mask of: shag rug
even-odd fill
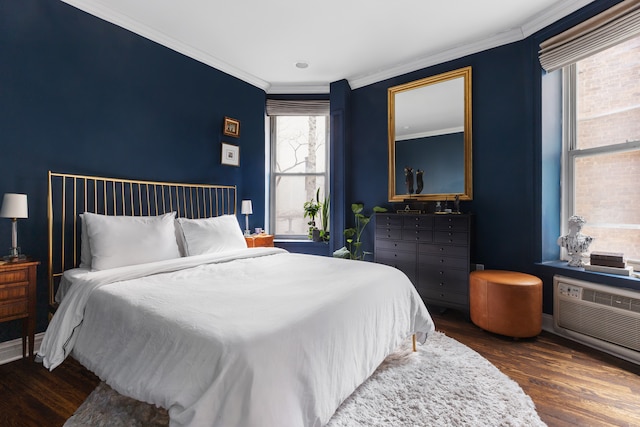
[[[516,383],[501,372],[487,360],[466,346],[436,331],[415,353],[411,351],[411,342],[407,341],[395,352],[386,358],[370,378],[345,400],[328,423],[326,427],[452,426],[520,426],[525,427],[546,426],[539,417],[532,401]],[[97,426],[168,426],[169,420],[166,410],[119,395],[104,383],[101,383],[66,423],[64,427]]]

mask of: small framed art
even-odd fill
[[[221,163],[224,165],[239,166],[239,146],[230,144],[223,142],[222,145],[221,159]]]
[[[223,130],[224,135],[234,137],[239,137],[240,126],[240,122],[237,120],[229,117],[225,117],[224,119],[224,123]]]

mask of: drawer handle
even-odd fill
[[[443,263],[446,261],[443,259],[441,259],[440,262]]]

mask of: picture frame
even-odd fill
[[[221,164],[226,165],[235,166],[239,166],[240,162],[239,157],[239,146],[222,142],[221,157]]]
[[[223,133],[224,135],[234,137],[239,137],[240,131],[240,121],[229,117],[224,117]]]

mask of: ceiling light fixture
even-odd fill
[[[308,63],[304,61],[299,61],[301,62],[296,62],[295,66],[300,69],[304,69],[308,68],[309,64]]]

